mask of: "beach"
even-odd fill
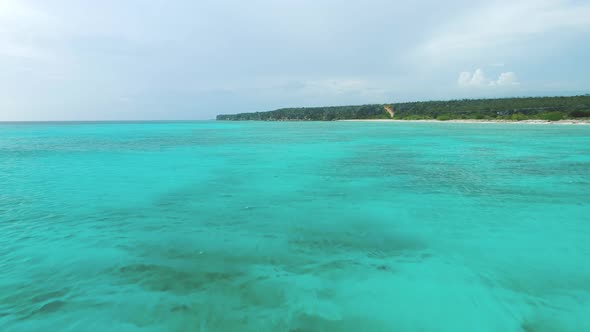
[[[418,120],[407,120],[385,119],[351,119],[349,120],[338,120],[336,121],[351,122],[365,122],[406,123],[455,123],[478,124],[526,124],[549,125],[590,125],[590,120],[563,120],[557,121],[535,120],[524,120],[520,121],[506,120],[485,120],[471,119],[439,120],[432,119]]]

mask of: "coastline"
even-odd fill
[[[380,122],[401,123],[405,122],[412,123],[451,123],[484,124],[527,124],[550,125],[590,125],[590,120],[561,120],[557,121],[537,120],[524,120],[520,121],[506,120],[488,120],[466,119],[445,120],[445,121],[433,119],[417,120],[406,120],[384,119],[349,119],[345,120],[337,120],[335,121],[350,122]]]

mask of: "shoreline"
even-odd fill
[[[401,123],[407,122],[410,123],[451,123],[484,124],[527,124],[550,125],[590,125],[590,120],[561,120],[557,121],[537,120],[524,120],[520,121],[508,120],[486,120],[468,119],[442,120],[431,119],[417,120],[406,120],[384,119],[347,119],[345,120],[337,120],[335,121],[348,122],[378,122]]]

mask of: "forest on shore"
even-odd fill
[[[517,121],[533,119],[555,121],[566,119],[590,118],[590,94],[578,96],[566,97],[539,97],[453,100],[360,105],[348,106],[286,108],[278,109],[273,111],[218,115],[216,120],[242,121],[246,120],[263,121],[325,121],[359,119],[391,119],[392,117],[389,111],[393,110],[393,119],[406,120],[424,120],[431,119],[444,120],[465,119],[498,120],[512,120]]]

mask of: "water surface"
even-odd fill
[[[173,123],[0,124],[0,331],[13,331],[508,331],[541,332],[590,331],[590,126],[423,123],[319,123],[183,122]]]

